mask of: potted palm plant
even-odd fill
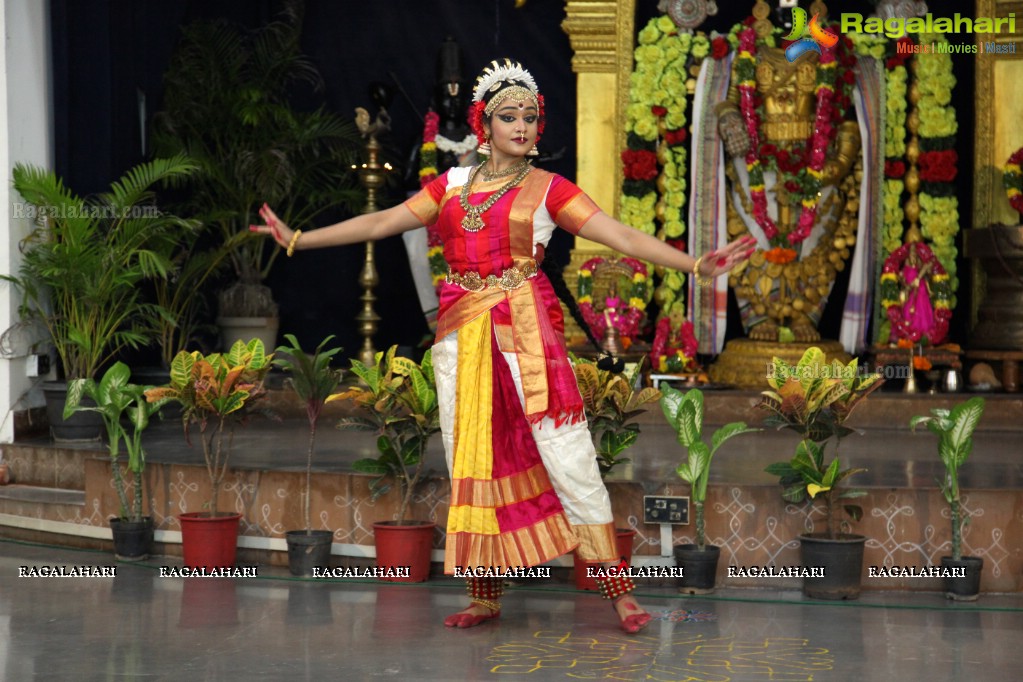
[[[396,482],[399,494],[398,510],[394,520],[374,523],[374,532],[378,568],[411,565],[410,575],[405,581],[424,582],[429,574],[434,523],[409,521],[408,513],[416,486],[424,474],[426,448],[432,435],[440,431],[439,410],[431,353],[427,351],[421,363],[396,355],[396,345],[385,353],[377,352],[374,366],[367,366],[355,359],[351,359],[352,371],[364,385],[353,386],[339,395],[337,399],[348,400],[359,409],[360,414],[342,418],[337,427],[344,430],[368,430],[377,433],[377,457],[358,460],[352,464],[356,471],[376,476],[370,486],[374,500],[386,493]]]
[[[706,544],[704,507],[706,502],[710,468],[714,455],[727,440],[737,435],[760,430],[746,426],[746,422],[732,422],[717,429],[711,436],[711,446],[707,445],[703,438],[704,412],[704,396],[698,388],[682,392],[666,385],[660,403],[665,417],[676,433],[678,443],[686,450],[686,459],[676,468],[676,474],[690,485],[692,502],[695,510],[695,543],[676,545],[673,549],[677,565],[683,568],[683,575],[680,581],[681,590],[692,594],[711,592],[715,586],[720,547]]]
[[[154,414],[158,412],[164,401],[148,402],[144,396],[145,387],[130,382],[131,371],[125,363],[118,361],[107,370],[98,383],[90,378],[78,378],[69,383],[64,415],[68,417],[79,411],[98,412],[105,426],[112,477],[119,504],[119,515],[108,519],[112,530],[115,556],[121,560],[134,561],[148,558],[153,540],[154,531],[152,517],[144,514],[144,485],[145,453],[142,443],[142,436]],[[122,440],[127,458],[126,467],[132,478],[132,496],[128,495],[128,489],[122,469],[121,452]],[[83,405],[81,401],[86,395],[95,405]]]
[[[18,164],[13,171],[14,187],[29,204],[37,225],[24,241],[18,274],[2,277],[16,286],[24,296],[18,312],[23,324],[39,327],[55,350],[59,361],[58,376],[63,380],[92,379],[124,349],[143,347],[154,338],[156,321],[165,317],[165,311],[142,296],[143,282],[165,279],[173,268],[164,254],[166,245],[197,229],[195,223],[161,211],[154,205],[152,187],[157,183],[187,177],[195,167],[183,157],[177,156],[140,164],[111,185],[110,191],[85,200],[75,194],[50,170]],[[71,424],[62,424],[66,384],[43,385],[50,402],[48,413],[52,432],[56,440],[98,439],[103,427],[99,419],[80,427],[76,420],[96,414],[85,411],[76,412]]]
[[[280,250],[266,240],[249,232],[248,226],[258,220],[258,208],[265,202],[271,204],[282,220],[295,229],[308,229],[323,211],[340,209],[354,211],[363,206],[363,192],[352,169],[363,147],[354,123],[323,108],[301,112],[288,102],[295,85],[322,89],[322,79],[311,60],[300,52],[301,4],[288,2],[281,18],[250,32],[225,20],[200,20],[185,27],[164,79],[164,109],[154,116],[154,146],[161,153],[185,153],[197,165],[197,173],[182,184],[181,212],[199,217],[210,227],[233,269],[234,280],[219,292],[219,319],[227,348],[237,338],[260,337],[268,349],[275,346],[279,314],[272,293],[264,282]]]
[[[326,567],[330,556],[333,533],[328,530],[313,530],[311,519],[311,475],[317,426],[323,407],[339,395],[334,393],[341,381],[342,371],[330,367],[331,359],[340,351],[341,347],[325,348],[334,339],[333,335],[327,337],[319,344],[311,355],[303,350],[293,334],[285,334],[288,345],[280,345],[275,352],[274,364],[283,369],[289,374],[286,384],[304,404],[309,427],[305,480],[302,499],[303,507],[304,530],[291,530],[286,533],[290,571],[294,575],[312,575],[314,567]]]
[[[957,600],[976,600],[979,595],[981,574],[983,569],[983,558],[962,555],[962,528],[965,522],[962,516],[959,477],[959,470],[973,450],[973,434],[982,416],[985,406],[984,398],[976,396],[954,406],[951,410],[940,408],[931,409],[931,416],[915,416],[909,421],[913,431],[922,424],[939,437],[938,452],[946,471],[939,481],[940,490],[949,506],[951,522],[951,556],[941,556],[942,573],[947,597]]]
[[[587,422],[594,444],[601,477],[605,479],[613,475],[617,468],[632,461],[623,454],[635,443],[640,433],[640,424],[635,420],[645,411],[643,407],[657,401],[661,395],[660,391],[652,387],[637,388],[637,380],[642,369],[638,363],[631,372],[617,372],[601,368],[597,362],[573,356],[572,361],[576,379],[582,398]],[[598,567],[598,562],[588,562],[574,555],[574,576],[577,589],[598,590],[598,585],[587,569]],[[616,528],[618,554],[630,562],[636,531],[630,528]]]
[[[198,351],[180,351],[171,362],[169,385],[147,389],[144,396],[151,402],[175,402],[181,405],[183,425],[187,441],[191,425],[197,425],[210,485],[210,496],[203,512],[188,512],[180,515],[184,561],[186,566],[231,567],[235,559],[240,513],[218,511],[218,501],[220,488],[228,467],[235,428],[248,417],[254,403],[265,394],[264,384],[265,376],[271,367],[272,355],[266,355],[262,342],[257,338],[246,343],[237,341],[228,352],[205,355]]]
[[[853,467],[842,469],[837,450],[841,439],[855,431],[844,425],[853,409],[884,382],[879,374],[862,374],[855,359],[846,365],[836,362],[828,364],[823,352],[818,347],[809,347],[795,366],[775,357],[768,380],[771,390],[763,392],[758,407],[769,412],[764,424],[794,431],[800,436],[792,459],[767,466],[766,471],[779,478],[785,500],[794,504],[823,502],[825,529],[819,533],[807,533],[800,536],[804,567],[825,567],[823,577],[805,579],[803,589],[805,596],[827,599],[853,599],[859,596],[865,536],[849,533],[850,526],[843,520],[843,513],[856,522],[862,517],[862,508],[843,501],[864,496],[866,491],[845,488],[846,479],[865,469]],[[826,456],[825,448],[834,439],[836,454],[831,460]]]

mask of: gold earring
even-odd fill
[[[534,157],[539,156],[539,152],[537,146],[534,144],[532,148],[527,152],[527,156]]]
[[[491,147],[489,143],[490,138],[489,134],[487,134],[484,142],[480,144],[476,150],[478,154],[489,156],[491,155]]]

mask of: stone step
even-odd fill
[[[11,482],[26,486],[85,491],[85,470],[84,463],[87,459],[106,458],[106,452],[98,442],[79,445],[73,445],[53,442],[48,438],[39,438],[0,445],[0,460],[7,464]]]
[[[43,504],[85,505],[85,491],[20,484],[13,484],[0,487],[0,500],[7,500],[26,503]]]

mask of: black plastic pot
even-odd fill
[[[713,545],[706,545],[704,550],[700,550],[696,544],[682,544],[674,546],[673,550],[676,565],[683,569],[683,575],[679,580],[680,592],[691,594],[705,594],[713,591],[715,587],[718,561],[720,556],[720,547]]]
[[[943,578],[947,598],[959,601],[972,601],[978,598],[980,591],[981,576],[983,568],[983,559],[979,557],[965,556],[958,560],[948,556],[943,556],[939,562],[944,572],[955,573],[953,572],[963,573],[963,576],[947,576]],[[963,569],[958,571],[952,569]]]
[[[47,421],[50,427],[51,436],[54,441],[70,443],[95,441],[101,438],[103,431],[103,422],[100,414],[92,411],[78,411],[68,419],[64,419],[63,414],[67,393],[67,382],[44,381],[42,387],[45,400]],[[91,406],[96,404],[87,396],[83,396],[81,401],[82,405]]]
[[[109,522],[113,536],[114,552],[117,559],[125,561],[139,561],[148,558],[153,543],[154,535],[153,521],[151,517],[144,517],[139,521],[132,521],[121,518],[111,518]]]
[[[834,540],[816,534],[800,536],[803,567],[811,569],[816,568],[823,569],[823,575],[819,577],[803,577],[803,595],[812,598],[834,600],[844,600],[857,599],[860,594],[865,536],[841,534]]]
[[[324,530],[304,531],[287,531],[286,538],[288,550],[289,569],[293,576],[313,576],[313,567],[326,568],[329,562],[333,537],[332,532]]]

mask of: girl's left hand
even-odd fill
[[[749,258],[756,251],[756,240],[752,237],[747,235],[732,242],[720,249],[704,254],[700,266],[700,275],[706,277],[715,277],[728,272],[734,267]]]

